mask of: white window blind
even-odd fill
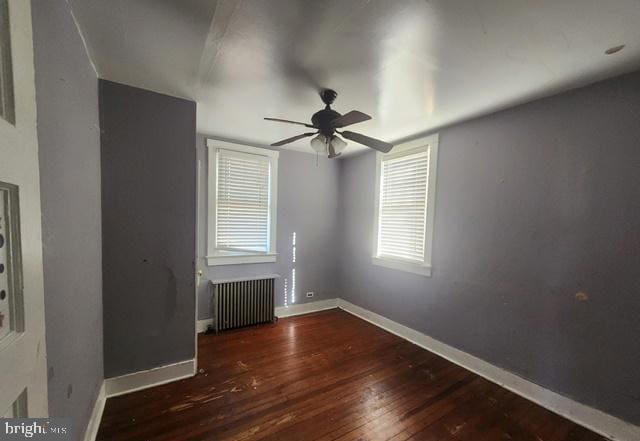
[[[429,176],[429,148],[421,151],[389,159],[382,158],[380,172],[380,190],[378,228],[377,256],[413,262],[420,264],[424,263],[425,257],[425,237],[427,217],[427,200]]]
[[[216,212],[216,229],[215,234],[216,248],[220,250],[266,253],[270,251],[270,207],[271,163],[269,157],[224,149],[217,149],[216,155],[217,159]]]

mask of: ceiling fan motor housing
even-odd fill
[[[323,135],[330,136],[334,133],[335,129],[333,126],[332,122],[342,115],[331,108],[327,108],[317,112],[312,116],[311,120],[313,125],[318,128]]]

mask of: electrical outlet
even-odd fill
[[[312,291],[308,292],[306,292],[306,297],[310,298],[314,296],[315,293]]]

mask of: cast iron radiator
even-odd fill
[[[213,291],[213,326],[215,332],[246,326],[275,321],[275,278],[270,278],[253,280],[233,281],[218,283],[212,281]]]

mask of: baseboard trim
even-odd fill
[[[299,315],[331,309],[334,309],[338,307],[338,298],[330,299],[311,302],[278,307],[275,308],[275,315],[279,318],[289,317]]]
[[[209,325],[213,325],[213,319],[209,318],[211,319],[208,319],[198,320],[196,325],[197,333],[202,333],[206,331]]]
[[[106,394],[105,381],[102,381],[99,391],[98,395],[94,404],[91,416],[86,428],[84,437],[84,441],[95,441],[101,421],[105,405],[106,399]]]
[[[194,376],[196,363],[194,359],[184,361],[148,370],[111,378],[105,379],[105,393],[107,398],[121,395],[149,388]]]
[[[608,414],[575,401],[545,388],[469,354],[443,343],[417,331],[386,318],[378,314],[339,298],[338,307],[389,332],[407,340],[495,383],[555,413],[610,439],[620,441],[632,441],[640,439],[640,427],[633,425]]]

